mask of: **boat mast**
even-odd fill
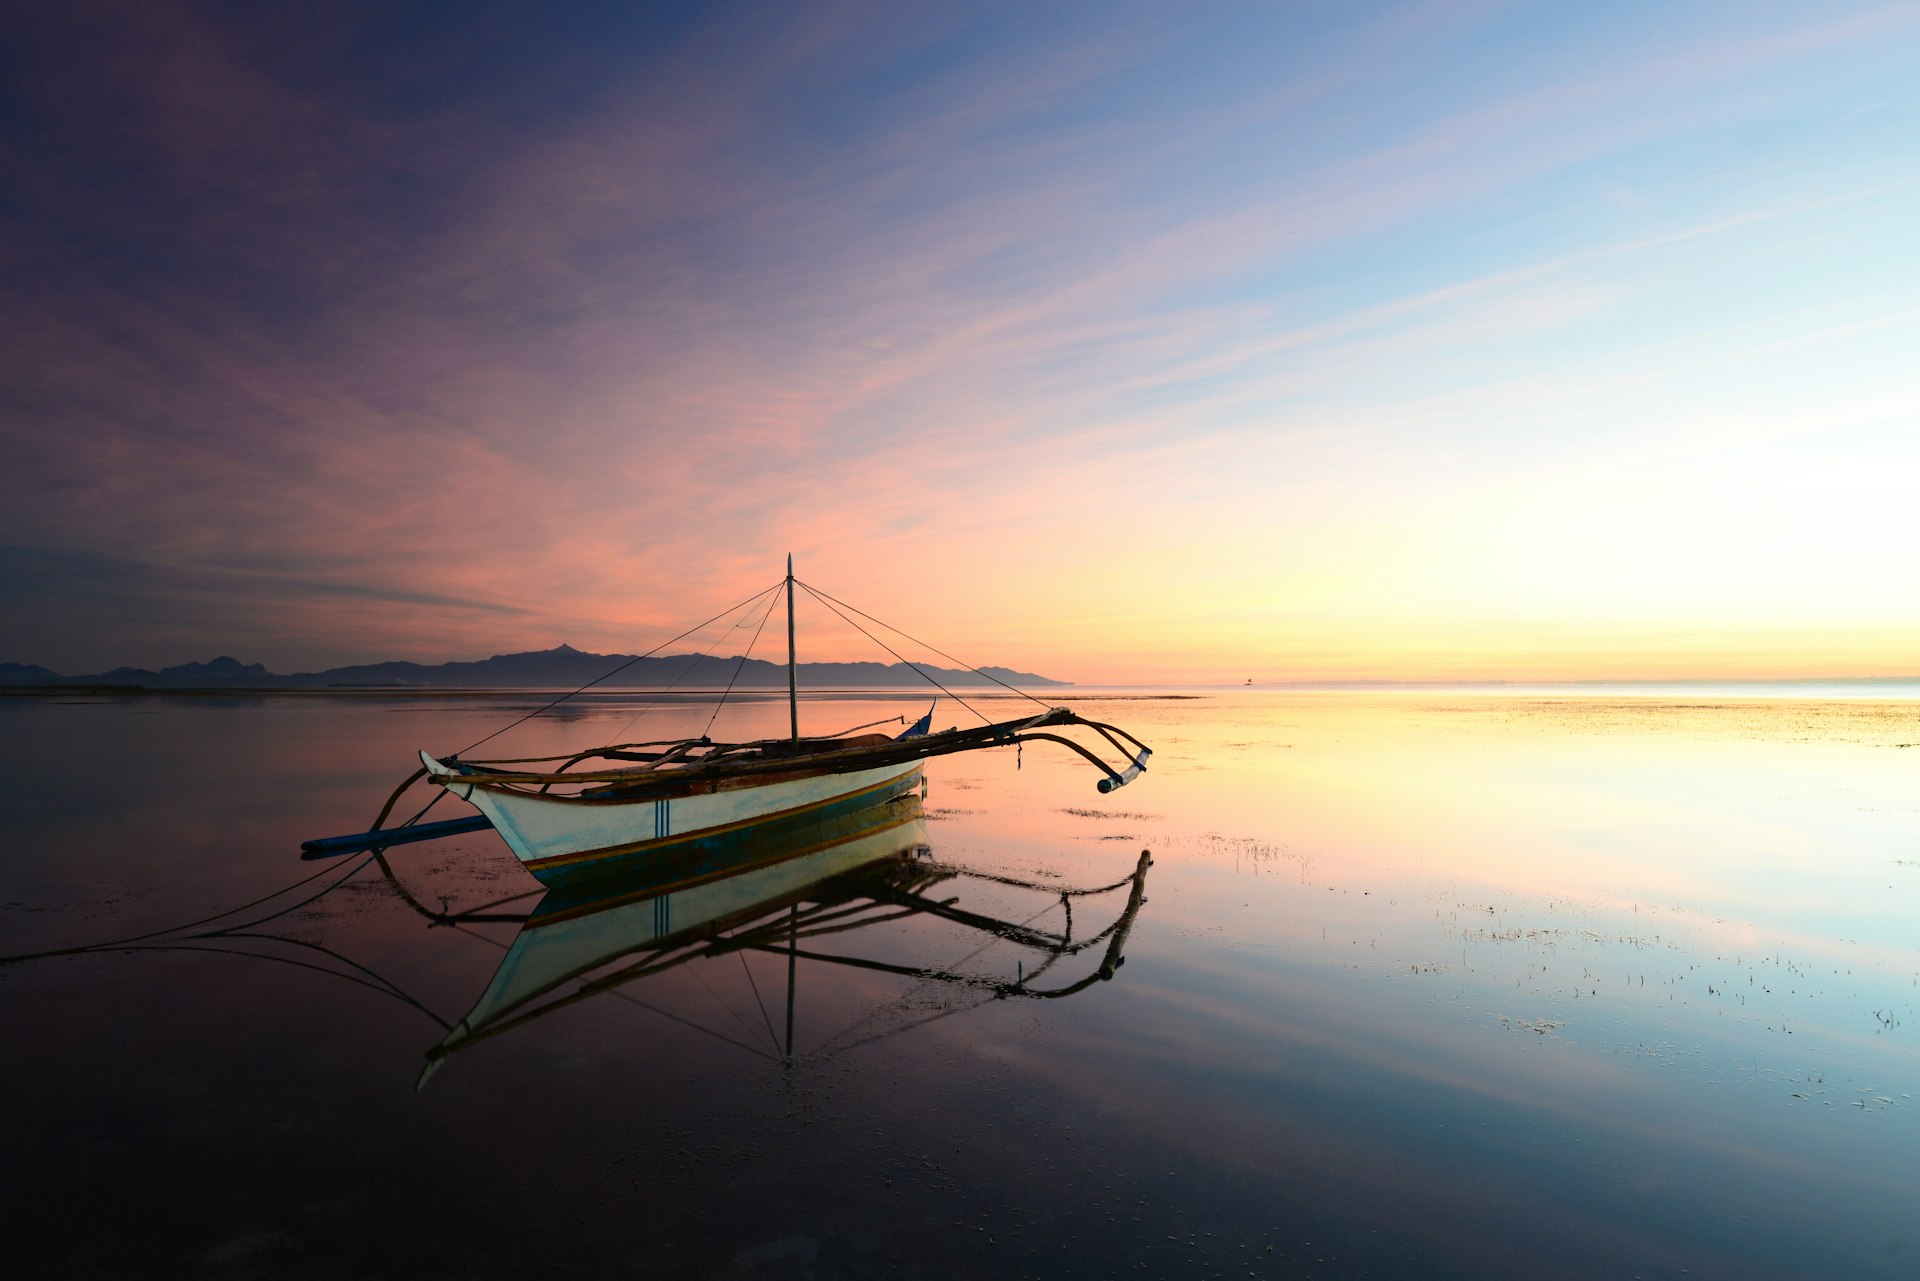
[[[797,747],[799,740],[797,714],[797,669],[795,649],[794,598],[794,581],[792,569],[792,556],[790,552],[787,557],[786,593],[787,601],[789,652],[790,733],[793,742]]]

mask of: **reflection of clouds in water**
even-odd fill
[[[1889,1031],[1873,1010],[1911,1018],[1920,961],[1888,887],[1889,867],[1912,848],[1910,783],[1886,748],[1912,738],[1915,704],[1700,698],[1429,696],[1409,694],[1271,698],[1272,715],[1289,720],[1290,753],[1224,750],[1248,740],[1249,697],[1208,736],[1204,719],[1188,719],[1189,754],[1214,766],[1213,778],[1192,770],[1157,774],[1155,798],[1174,832],[1155,835],[1170,870],[1152,930],[1177,932],[1186,946],[1286,957],[1334,984],[1354,975],[1401,985],[1461,1019],[1539,1032],[1580,1055],[1637,1062],[1646,1043],[1685,1046],[1691,1089],[1738,1090],[1749,1108],[1779,1101],[1746,1088],[1808,1069],[1860,1085],[1898,1068],[1906,1026]],[[1279,858],[1302,863],[1300,876],[1256,877]],[[1353,994],[1363,1008],[1378,1008],[1378,992]]]
[[[1328,1249],[1393,1238],[1370,1272],[1623,1276],[1655,1252],[1701,1275],[1814,1275],[1888,1275],[1887,1248],[1916,1192],[1910,1141],[1919,972],[1906,875],[1920,867],[1909,752],[1879,750],[1857,726],[1897,724],[1908,706],[1811,714],[1695,699],[1649,711],[1609,697],[1590,709],[1537,700],[1264,694],[1138,706],[1121,721],[1158,748],[1153,713],[1177,709],[1187,754],[1212,770],[1152,770],[1103,811],[1074,762],[1032,753],[934,781],[934,856],[1067,887],[1106,884],[1131,864],[1121,840],[1151,845],[1156,860],[1122,970],[1068,1002],[1011,1002],[977,990],[799,960],[796,1044],[896,1034],[786,1070],[681,1025],[692,1020],[761,1049],[785,1034],[780,947],[673,969],[603,1000],[583,1001],[470,1057],[423,1111],[405,1091],[425,1027],[367,1018],[363,991],[342,984],[339,1008],[307,989],[209,980],[192,994],[221,1025],[265,1028],[284,1047],[283,1084],[220,1039],[151,1038],[170,1078],[204,1080],[314,1151],[376,1147],[388,1132],[429,1141],[387,1156],[429,1194],[421,1213],[447,1230],[446,1151],[474,1178],[511,1183],[532,1152],[543,1175],[525,1195],[555,1216],[644,1185],[662,1213],[690,1221],[750,1196],[768,1241],[913,1188],[960,1190],[952,1221],[974,1225],[1008,1206],[1039,1207],[1055,1239],[1112,1242],[1087,1275],[1179,1271],[1174,1254],[1229,1272],[1240,1240],[1311,1269]],[[145,887],[184,917],[261,869],[260,854],[369,811],[408,752],[532,698],[381,704],[262,704],[211,714],[154,702],[139,716],[94,708],[84,722],[16,708],[35,760],[22,777],[19,839],[62,847],[64,860],[17,860],[1,902],[75,901],[72,883],[23,888],[68,868],[88,886]],[[317,904],[362,955],[449,1017],[469,1008],[513,927],[426,931],[363,886]],[[55,1125],[93,1105],[113,1056],[15,1064],[48,1110],[19,1120],[33,1161],[124,1195],[154,1157],[137,1126],[69,1154]],[[922,918],[814,940],[819,949],[1008,982],[1024,963],[1007,939]],[[490,903],[532,884],[490,833],[390,854],[426,906]],[[279,1179],[290,1203],[350,1185],[219,1138],[216,1192]],[[31,971],[0,983],[22,1035],[87,1035]],[[1064,928],[1057,896],[979,888],[961,902],[1034,927]],[[104,800],[68,766],[106,724],[133,769]],[[524,1112],[529,1089],[543,1089],[540,1123],[510,1149],[476,1137],[476,1119]],[[825,699],[802,707],[838,728],[879,714]],[[578,723],[519,730],[535,750],[578,742]],[[103,988],[84,992],[133,1032],[147,1016]],[[206,820],[205,777],[252,801]],[[1074,906],[1076,931],[1103,928],[1118,904]],[[1235,749],[1284,722],[1293,751]],[[66,984],[109,973],[105,957],[58,972]],[[159,992],[178,971],[127,960]],[[338,1086],[385,1072],[391,1094]],[[322,1113],[295,1104],[331,1097],[352,1105]],[[946,1229],[912,1215],[913,1242]],[[1082,977],[1098,950],[1056,968]]]

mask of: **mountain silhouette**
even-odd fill
[[[91,675],[62,675],[35,664],[0,663],[0,686],[111,686],[153,689],[286,689],[375,688],[412,689],[573,688],[606,678],[605,687],[754,688],[784,688],[788,677],[784,662],[688,654],[642,658],[629,655],[588,653],[562,643],[553,649],[496,655],[484,660],[430,664],[402,661],[349,665],[311,673],[274,674],[258,663],[243,663],[229,656],[153,670],[124,666]],[[797,664],[798,683],[805,688],[928,686],[928,677],[942,685],[981,686],[997,681],[1016,686],[1062,686],[1070,683],[992,665],[975,671],[900,663],[820,662]]]

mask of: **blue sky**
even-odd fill
[[[235,655],[284,670],[378,657],[456,658],[537,646],[638,650],[776,576],[789,549],[808,578],[971,657],[1088,681],[1373,676],[1841,675],[1918,671],[1914,507],[1920,495],[1919,5],[1466,4],[466,6],[79,5],[30,8],[0,61],[0,157],[17,179],[0,198],[0,441],[11,464],[0,484],[0,657],[74,671]]]

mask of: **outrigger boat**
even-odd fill
[[[802,738],[799,730],[793,606],[795,581],[789,556],[784,586],[788,619],[788,686],[791,734],[784,738],[722,743],[706,737],[606,745],[557,756],[486,761],[420,752],[421,768],[394,795],[424,778],[477,808],[476,818],[381,830],[393,799],[369,832],[304,843],[305,857],[313,858],[492,827],[533,875],[547,884],[630,871],[634,864],[724,839],[763,823],[808,817],[829,820],[924,791],[923,763],[931,757],[1042,741],[1064,745],[1099,769],[1098,791],[1105,794],[1134,780],[1145,768],[1152,751],[1126,731],[1043,703],[1038,714],[965,729],[931,730],[932,711],[898,736],[875,733]],[[1116,764],[1055,729],[1085,728],[1119,754]]]

